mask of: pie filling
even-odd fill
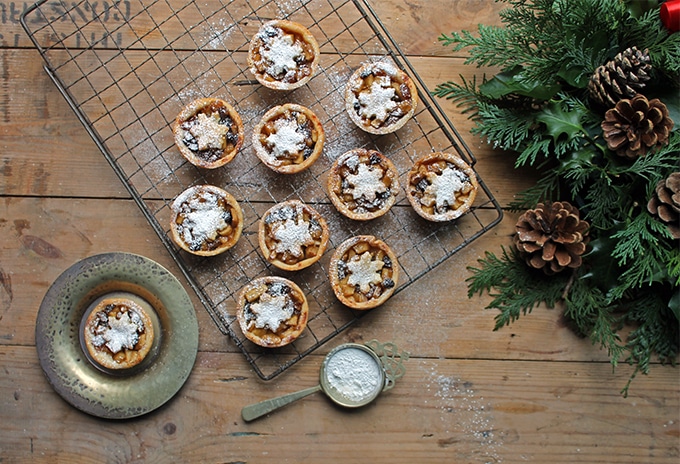
[[[331,192],[343,206],[356,216],[373,216],[387,209],[394,203],[399,187],[397,174],[388,160],[375,151],[363,150],[354,150],[345,157],[339,159],[332,174],[336,178],[331,180]]]
[[[251,61],[257,74],[266,81],[274,81],[289,84],[294,84],[312,75],[314,71],[312,65],[316,56],[314,46],[306,39],[302,33],[286,26],[284,21],[270,24],[265,24],[261,30],[254,38],[254,44],[251,48]]]
[[[88,322],[85,328],[85,338],[90,353],[95,361],[108,368],[117,369],[131,367],[140,363],[149,352],[153,339],[153,330],[149,318],[140,307],[131,301],[113,300],[104,300],[93,312],[88,318]]]
[[[196,113],[179,124],[181,142],[198,158],[207,163],[213,163],[224,157],[226,153],[230,153],[237,149],[240,137],[238,124],[235,123],[228,108],[218,101],[214,101],[208,105],[200,109]]]
[[[325,249],[327,240],[327,233],[323,223],[325,222],[313,209],[299,202],[288,202],[274,207],[267,212],[262,220],[264,244],[268,253],[267,258],[270,262],[293,266],[306,260],[317,260]]]
[[[375,129],[386,128],[396,124],[414,109],[414,97],[411,89],[405,80],[406,76],[394,66],[386,63],[378,63],[361,69],[357,81],[351,81],[350,94],[352,108],[355,114],[364,126],[369,126]]]
[[[314,153],[322,137],[314,122],[305,112],[295,108],[298,105],[280,107],[280,111],[275,111],[273,117],[262,122],[257,138],[264,152],[264,162],[269,165],[277,167],[304,164]]]
[[[252,282],[248,287],[243,290],[241,314],[241,326],[250,338],[257,343],[272,346],[291,341],[299,334],[306,324],[306,299],[300,290],[295,288],[284,279],[270,279],[264,278]]]
[[[186,198],[182,198],[172,206],[176,215],[174,223],[178,235],[190,252],[210,252],[233,244],[239,225],[238,221],[239,216],[234,209],[228,198],[210,190],[196,189]]]
[[[475,192],[475,188],[468,174],[453,163],[447,160],[434,158],[419,164],[416,171],[411,173],[409,178],[411,189],[409,191],[425,214],[434,216],[446,214],[464,207],[469,203],[470,197]]]
[[[361,303],[380,298],[385,293],[392,290],[396,284],[393,278],[395,272],[392,260],[384,249],[365,241],[360,241],[346,249],[337,262],[336,270],[340,295],[346,299],[357,303]]]

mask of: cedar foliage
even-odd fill
[[[432,93],[455,102],[476,123],[472,131],[515,159],[516,167],[529,166],[541,173],[537,184],[520,194],[510,208],[516,211],[533,208],[538,202],[566,200],[580,208],[582,218],[590,223],[591,243],[581,268],[549,277],[526,267],[513,248],[502,250],[500,257],[488,252],[468,278],[468,295],[487,292],[494,297],[488,307],[498,309],[494,329],[510,324],[542,303],[550,307],[560,303],[576,331],[608,351],[613,366],[622,360],[635,366],[632,377],[621,391],[626,396],[632,380],[640,371],[646,375],[655,356],[662,363],[675,363],[680,349],[680,243],[644,208],[657,182],[680,169],[680,101],[680,33],[670,34],[660,22],[658,3],[614,0],[501,0],[510,7],[501,12],[502,27],[480,25],[475,33],[464,31],[441,35],[439,41],[454,52],[465,49],[469,55],[466,64],[498,67],[501,71],[489,78],[442,82]],[[633,161],[620,159],[606,147],[600,125],[606,110],[588,99],[587,84],[594,71],[624,49],[634,46],[649,51],[653,69],[652,78],[641,92],[666,104],[675,123],[668,145]],[[628,334],[625,340],[619,335],[625,326]]]

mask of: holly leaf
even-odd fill
[[[523,69],[520,65],[496,74],[493,78],[480,85],[479,89],[482,94],[492,99],[498,99],[508,95],[513,94],[533,98],[537,100],[548,100],[554,96],[561,88],[558,84],[550,85],[541,85],[537,81],[524,79],[522,74]]]
[[[585,89],[589,83],[592,72],[592,70],[584,65],[576,65],[572,62],[565,62],[557,73],[558,76],[565,80],[566,83],[576,88]]]
[[[678,88],[672,85],[663,85],[661,84],[656,86],[650,86],[645,93],[649,99],[657,98],[665,104],[669,112],[669,116],[675,123],[674,129],[678,128],[680,124],[680,99],[678,96]]]
[[[589,245],[590,250],[583,256],[588,266],[588,272],[583,275],[583,280],[590,280],[594,286],[599,287],[605,294],[618,285],[618,279],[622,271],[616,260],[611,257],[617,241],[603,234],[596,239],[591,241]]]
[[[596,150],[589,146],[587,146],[572,152],[561,160],[560,165],[563,172],[574,171],[581,171],[587,169],[595,164],[594,161],[598,154]]]
[[[567,139],[569,140],[578,135],[585,132],[585,130],[580,122],[582,113],[575,109],[570,111],[564,110],[558,102],[552,102],[537,114],[536,119],[539,122],[545,124],[548,133],[556,143],[561,136],[566,135]]]
[[[637,18],[642,16],[649,11],[655,9],[659,7],[659,0],[625,0],[626,6],[632,17]]]
[[[668,304],[669,307],[675,316],[678,321],[680,321],[680,292],[675,292],[671,298]]]
[[[557,75],[565,80],[569,84],[577,88],[585,88],[588,82],[589,76],[585,74],[584,67],[577,67],[570,64],[572,63],[565,63],[558,72]]]

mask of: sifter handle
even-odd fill
[[[246,406],[242,410],[242,417],[247,423],[277,409],[321,390],[321,385],[316,385],[316,386],[296,392],[285,395],[275,398],[265,400],[261,402]]]

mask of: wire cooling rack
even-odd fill
[[[473,211],[453,222],[441,224],[425,222],[410,207],[403,192],[389,214],[364,224],[346,219],[334,210],[324,188],[327,172],[334,159],[350,149],[362,147],[381,151],[394,162],[403,180],[417,155],[432,151],[454,151],[474,166],[473,156],[368,3],[362,0],[206,0],[202,1],[162,0],[63,1],[43,0],[26,9],[20,22],[44,59],[47,72],[143,212],[220,330],[233,340],[262,379],[270,380],[356,322],[363,315],[337,303],[326,274],[334,247],[356,234],[374,234],[388,243],[397,254],[402,276],[396,291],[403,290],[499,222],[503,212],[482,180]],[[254,154],[249,135],[239,155],[225,167],[210,171],[200,170],[186,162],[174,145],[170,126],[181,108],[199,97],[215,96],[230,101],[243,118],[247,135],[268,108],[291,101],[308,107],[321,119],[327,138],[323,156],[307,171],[294,175],[278,175],[263,165]],[[234,248],[217,257],[198,258],[179,250],[169,238],[170,204],[188,186],[205,183],[224,187],[241,203],[245,220],[243,237]],[[361,131],[350,120],[344,109],[344,86],[352,72],[365,61],[390,60],[416,80],[420,101],[417,113],[407,125],[392,135],[374,136]],[[235,318],[237,292],[254,277],[277,274],[294,280],[306,292],[311,307],[307,329],[295,343],[277,350],[259,348],[244,337]],[[290,92],[273,91],[258,85],[246,67],[247,45],[262,23],[273,18],[294,20],[306,26],[319,42],[322,55],[319,71],[307,85]],[[257,228],[260,217],[272,205],[295,197],[313,205],[327,219],[331,234],[330,245],[323,258],[308,269],[290,274],[268,265],[258,249]],[[389,301],[376,311],[390,312]]]

